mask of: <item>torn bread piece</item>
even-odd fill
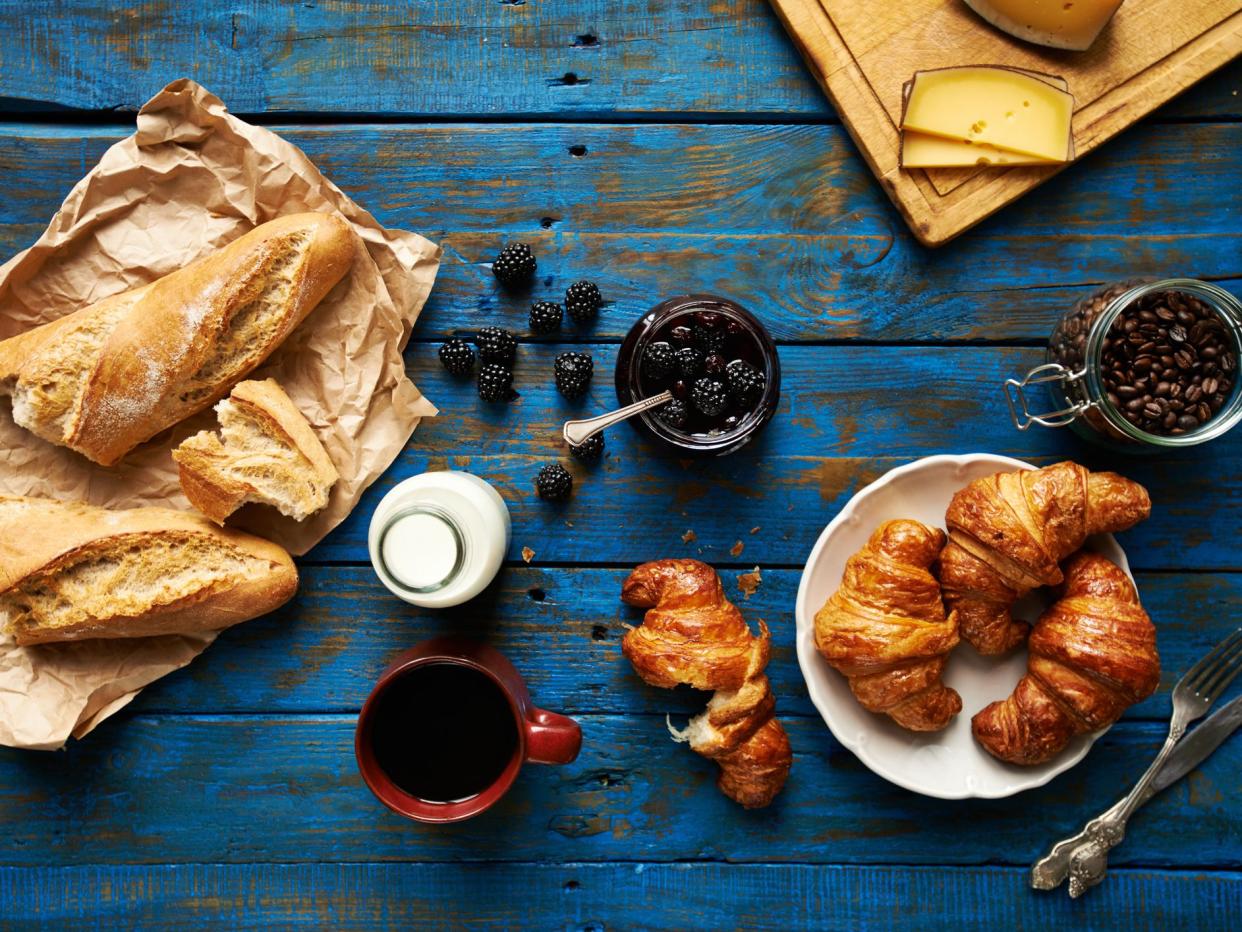
[[[204,431],[186,439],[171,454],[179,466],[181,487],[193,506],[219,524],[245,503],[256,502],[275,506],[282,514],[300,521],[325,507],[339,474],[311,426],[276,381],[241,381],[216,407],[221,432]]]

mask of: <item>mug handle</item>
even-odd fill
[[[549,764],[566,764],[575,760],[580,750],[582,739],[581,729],[577,722],[563,715],[539,709],[531,709],[526,724],[527,760],[534,763]]]

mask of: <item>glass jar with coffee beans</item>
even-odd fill
[[[1149,451],[1195,445],[1222,435],[1242,419],[1242,388],[1238,383],[1238,365],[1242,352],[1242,301],[1211,283],[1188,279],[1124,281],[1108,285],[1075,304],[1057,323],[1049,343],[1045,364],[1004,385],[1013,422],[1022,431],[1034,424],[1051,427],[1071,425],[1082,435],[1128,451]],[[1052,409],[1044,412],[1028,393],[1034,385],[1046,387],[1052,399]]]

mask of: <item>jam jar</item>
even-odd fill
[[[1149,452],[1196,445],[1223,435],[1242,419],[1242,388],[1238,383],[1238,366],[1242,353],[1242,301],[1214,284],[1190,279],[1128,280],[1111,284],[1080,300],[1059,320],[1050,339],[1044,364],[1004,384],[1013,423],[1022,431],[1034,424],[1050,427],[1071,425],[1080,435],[1126,452]],[[1035,385],[1045,388],[1052,399],[1049,411],[1030,395]]]
[[[689,294],[672,297],[649,310],[629,331],[618,354],[615,376],[617,398],[623,407],[670,391],[673,401],[643,412],[629,421],[640,431],[682,452],[717,456],[732,453],[747,444],[773,418],[780,396],[780,366],[776,345],[760,321],[734,301],[710,294]]]

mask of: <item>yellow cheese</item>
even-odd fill
[[[1123,0],[964,0],[967,5],[995,27],[1015,37],[1032,43],[1061,49],[1082,50],[1089,48],[1120,6]]]
[[[1067,161],[1072,155],[1070,132],[1073,108],[1073,96],[1035,77],[1007,68],[987,66],[972,66],[920,72],[915,75],[903,117],[902,128],[954,140],[990,145],[1017,153],[1058,162]]]
[[[1004,166],[1047,165],[1057,164],[1050,160],[1003,150],[987,144],[978,144],[928,135],[917,131],[903,131],[901,165],[906,168],[958,167],[995,165]]]

